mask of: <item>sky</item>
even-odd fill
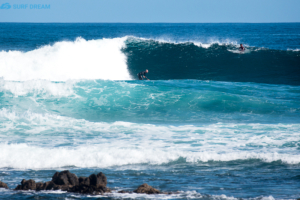
[[[243,22],[255,23],[276,22],[300,22],[300,0],[0,0],[0,22],[57,22],[61,23],[66,22],[91,22],[134,23],[205,23]]]

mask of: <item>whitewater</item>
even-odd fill
[[[44,46],[38,49],[27,52],[13,51],[2,51],[0,54],[0,69],[3,73],[0,75],[6,80],[11,80],[20,81],[40,79],[55,81],[65,81],[71,79],[99,79],[122,80],[129,80],[131,79],[126,66],[126,57],[122,54],[121,49],[124,45],[124,40],[127,38],[108,39],[87,41],[81,38],[77,38],[74,42],[58,42],[53,45]]]
[[[282,34],[273,35],[275,26],[267,24],[263,27],[258,24],[236,24],[225,26],[221,24],[168,25],[156,24],[141,25],[137,24],[45,24],[41,26],[33,24],[0,24],[4,32],[0,32],[0,181],[7,183],[11,190],[0,189],[0,199],[44,198],[49,199],[57,198],[68,199],[80,198],[87,199],[264,199],[299,199],[300,151],[300,61],[299,44],[299,24],[278,24],[275,31],[290,34],[288,39]],[[61,191],[13,191],[22,179],[33,179],[37,181],[48,181],[56,171],[69,170],[79,176],[102,172],[108,177],[108,187],[115,190],[111,193],[95,196],[74,194]],[[178,192],[170,195],[119,194],[119,190],[132,190],[145,182],[160,190]],[[148,81],[138,81],[137,73],[149,68]],[[247,52],[240,52],[236,50],[241,42],[246,46]],[[25,36],[17,32],[21,28],[26,32]],[[245,25],[250,33],[244,33]],[[32,31],[39,34],[33,38]],[[265,37],[274,38],[266,42]]]

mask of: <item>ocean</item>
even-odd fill
[[[136,24],[24,23],[0,23],[0,181],[7,183],[10,189],[0,189],[0,199],[198,199],[221,200],[247,199],[252,200],[294,199],[300,198],[300,23],[245,24],[241,23],[200,24]],[[109,187],[114,192],[101,195],[84,195],[59,191],[18,191],[12,190],[24,179],[32,179],[45,182],[50,180],[55,172],[68,170],[79,177],[101,172],[106,175]],[[176,192],[170,195],[162,194],[154,195],[117,193],[121,190],[134,190],[144,182],[162,191]],[[149,80],[138,80],[137,73],[147,69]],[[243,52],[237,50],[241,42],[247,49]]]

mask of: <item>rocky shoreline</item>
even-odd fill
[[[53,175],[52,180],[47,182],[36,182],[31,179],[27,180],[23,179],[20,184],[13,190],[31,190],[35,191],[50,190],[59,190],[76,193],[97,195],[106,193],[110,193],[113,191],[107,187],[107,179],[105,175],[101,172],[97,174],[92,174],[88,177],[78,177],[74,174],[66,170],[65,171],[57,172]],[[141,185],[134,191],[125,191],[123,190],[117,193],[125,193],[160,194],[173,194],[170,192],[162,192],[152,187],[145,183]],[[9,189],[7,185],[0,181],[0,188],[4,188]]]

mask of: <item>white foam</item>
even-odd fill
[[[144,38],[131,36],[128,38],[145,41],[145,42],[149,42],[153,40],[160,43],[177,44],[183,44],[192,43],[196,46],[204,48],[208,48],[215,44],[222,45],[232,45],[237,46],[238,44],[238,42],[234,40],[228,39],[218,40],[220,39],[210,38],[210,39],[205,41],[191,40],[183,40],[175,41],[175,40],[163,37],[155,38]]]
[[[0,52],[0,76],[5,80],[21,81],[43,79],[54,81],[65,81],[71,79],[93,79],[126,80],[130,80],[131,78],[127,69],[126,61],[126,57],[121,50],[124,47],[127,37],[122,38],[91,40],[86,40],[78,37],[74,42],[67,41],[57,42],[53,45],[48,45],[32,51],[26,52],[16,51]]]
[[[75,81],[57,82],[53,82],[45,80],[32,80],[19,82],[13,81],[6,81],[2,79],[0,79],[0,92],[2,92],[6,94],[7,95],[12,95],[15,97],[19,96],[23,96],[31,94],[34,96],[41,95],[43,95],[43,98],[46,98],[50,96],[63,97],[69,96],[76,95],[73,90],[74,84],[77,82]]]
[[[261,152],[245,152],[241,151],[231,152],[226,152],[218,150],[214,152],[210,151],[195,152],[187,151],[171,148],[156,148],[148,146],[142,147],[125,146],[126,143],[121,142],[110,144],[105,144],[106,140],[102,140],[100,144],[96,145],[81,145],[80,147],[70,148],[66,147],[50,148],[46,148],[24,144],[0,144],[2,156],[0,158],[0,168],[5,167],[9,167],[17,169],[45,169],[58,168],[68,166],[74,166],[84,168],[90,168],[95,167],[104,168],[114,166],[119,166],[131,164],[145,164],[157,165],[171,162],[183,157],[189,162],[196,162],[200,161],[204,162],[211,161],[230,161],[235,160],[258,159],[267,162],[278,161],[280,160],[286,163],[293,164],[298,164],[300,160],[299,156],[297,155]],[[123,145],[117,148],[116,145]]]
[[[232,45],[236,46],[239,44],[237,43],[239,42],[235,41],[229,39],[221,40],[214,39],[210,39],[207,43],[203,43],[195,41],[192,42],[197,46],[204,48],[208,48],[212,46],[213,44],[224,45]]]
[[[0,189],[1,194],[11,195],[16,193],[29,194],[69,194],[64,198],[67,200],[71,199],[78,198],[80,199],[84,197],[91,198],[101,198],[126,199],[201,199],[224,200],[234,200],[241,199],[232,196],[228,196],[224,194],[218,195],[216,195],[202,194],[194,190],[182,191],[176,191],[172,194],[153,194],[149,195],[149,194],[127,193],[118,193],[118,191],[114,190],[110,193],[106,193],[99,195],[88,195],[72,193],[67,193],[69,192],[59,190],[51,191],[31,191],[33,190],[25,191],[19,191],[1,188]],[[254,200],[272,200],[276,199],[274,197],[270,195],[271,196],[262,196],[251,198],[245,198],[243,199]]]
[[[286,49],[289,51],[296,51],[294,52],[300,51],[300,49],[296,48],[298,49]]]
[[[236,200],[241,198],[236,198],[232,196],[228,196],[224,194],[218,195],[214,195],[202,194],[196,191],[179,191],[173,194],[153,194],[149,195],[145,194],[129,193],[118,193],[115,191],[111,192],[113,193],[105,193],[102,195],[90,196],[92,195],[87,195],[87,197],[93,197],[91,198],[100,197],[105,197],[121,199],[202,199],[223,200]],[[245,199],[254,200],[274,200],[274,196],[258,196],[260,197],[249,198],[245,198]],[[77,195],[73,197],[75,197],[81,198],[80,197],[82,196]]]
[[[229,51],[233,53],[240,54],[246,54],[251,53],[251,50],[249,49],[247,49],[243,51],[241,51],[237,49],[226,49]]]
[[[259,159],[266,162],[280,161],[290,164],[296,164],[300,163],[297,146],[288,145],[300,140],[300,124],[226,124],[222,123],[198,126],[191,125],[177,126],[169,126],[120,122],[109,123],[101,122],[90,122],[83,119],[77,119],[51,114],[44,114],[28,111],[24,113],[1,108],[0,113],[0,120],[3,122],[0,127],[2,141],[7,141],[0,143],[0,167],[10,167],[20,169],[39,169],[58,168],[66,166],[89,167],[106,167],[145,163],[154,165],[172,162],[182,158],[191,163],[195,162],[244,160],[251,159]],[[15,142],[22,141],[24,133],[26,137],[26,142]]]

